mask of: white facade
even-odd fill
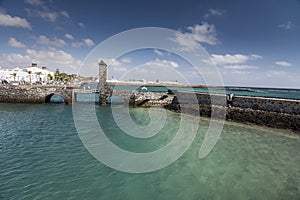
[[[8,82],[23,82],[34,83],[39,81],[44,83],[48,81],[48,74],[50,74],[54,79],[54,72],[52,72],[46,69],[42,69],[38,67],[34,66],[32,67],[25,68],[21,69],[20,68],[6,69],[1,69],[0,67],[0,80],[5,80]]]

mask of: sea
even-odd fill
[[[291,99],[300,99],[300,89],[290,88],[272,88],[250,87],[240,87],[232,86],[216,87],[214,88],[212,87],[208,89],[203,87],[192,87],[170,86],[169,87],[163,86],[146,86],[147,91],[154,92],[167,92],[168,90],[177,91],[202,92],[201,93],[224,94],[233,94],[239,96],[252,96],[272,98]],[[142,82],[140,86],[128,85],[117,85],[112,88],[115,90],[142,90],[143,87]],[[89,89],[97,89],[99,85],[95,84],[90,84],[88,85],[82,85],[82,88]]]
[[[65,199],[75,200],[90,199],[138,200],[169,199],[177,200],[222,199],[238,200],[245,199],[277,199],[300,200],[300,136],[291,131],[230,122],[225,122],[224,126],[216,144],[210,153],[201,160],[198,155],[202,143],[210,126],[210,118],[196,118],[198,128],[191,144],[179,157],[168,165],[151,171],[135,173],[119,170],[96,158],[86,148],[74,119],[74,105],[54,104],[16,104],[0,103],[0,200]],[[152,152],[165,147],[175,138],[180,126],[188,127],[190,122],[195,124],[195,117],[190,116],[184,124],[180,123],[183,115],[157,108],[154,112],[161,113],[165,116],[163,125],[154,136],[146,138],[137,138],[120,129],[113,116],[113,110],[117,111],[125,108],[121,105],[101,106],[94,104],[78,102],[74,104],[78,110],[93,111],[106,136],[112,143],[128,152]],[[144,127],[146,131],[152,119],[151,109],[145,108],[128,108],[129,116],[136,125]],[[83,135],[98,131],[94,127],[87,125],[80,132],[84,131]],[[148,158],[164,161],[170,157],[163,156]],[[89,118],[79,116],[75,119],[89,123]],[[106,158],[115,160],[115,154],[105,153]],[[132,167],[141,163],[130,160]],[[271,90],[272,95],[278,92]]]

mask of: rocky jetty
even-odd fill
[[[213,107],[215,113],[214,117],[224,118],[231,121],[261,125],[277,128],[291,129],[300,134],[300,100],[279,99],[258,97],[235,96],[231,98],[227,96],[217,94],[213,94],[182,92],[175,92],[176,98],[173,99],[172,103],[164,106],[167,109],[177,112],[199,116],[211,117]],[[214,100],[215,104],[212,104],[212,97]],[[226,102],[224,105],[224,98]]]

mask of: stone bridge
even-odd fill
[[[50,103],[50,100],[53,95],[56,94],[60,96],[64,99],[65,104],[71,104],[72,102],[72,98],[74,86],[56,85],[21,85],[17,86],[7,85],[3,85],[1,86],[0,87],[0,102],[17,103]]]

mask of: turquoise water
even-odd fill
[[[239,199],[300,199],[300,138],[287,131],[238,124],[226,122],[221,137],[212,152],[204,159],[198,159],[198,153],[208,126],[208,119],[202,119],[198,133],[190,148],[179,159],[169,166],[151,173],[133,174],[116,171],[104,165],[92,157],[84,147],[76,131],[72,117],[72,107],[60,104],[59,105],[0,104],[0,199],[122,199]],[[122,133],[111,118],[111,111],[109,107],[96,107],[97,115],[102,118],[101,123],[111,141],[123,148],[132,151],[142,152],[160,148],[172,139],[180,120],[180,115],[171,112],[167,112],[168,117],[165,126],[159,134],[148,141],[133,139]],[[133,108],[130,112],[133,119],[139,124],[146,125],[149,121],[148,110],[144,108]]]
[[[300,99],[300,89],[291,89],[269,88],[261,88],[239,87],[231,87],[227,86],[229,87],[225,87],[225,93],[228,94],[232,93],[239,96],[254,96],[265,97],[274,98],[295,99]],[[218,93],[216,94],[224,93],[224,90],[214,89],[210,89],[210,90],[203,88],[180,87],[163,87],[151,86],[147,86],[148,91],[159,92],[166,92],[169,90],[167,89],[182,91],[189,91],[196,92],[209,93],[207,92],[214,93]],[[138,86],[115,86],[114,89],[119,90],[134,90],[138,89],[139,91],[140,87]],[[99,86],[97,84],[93,84],[88,86],[91,87],[89,88],[95,89]],[[88,87],[86,86],[88,85],[84,86],[82,87]]]

